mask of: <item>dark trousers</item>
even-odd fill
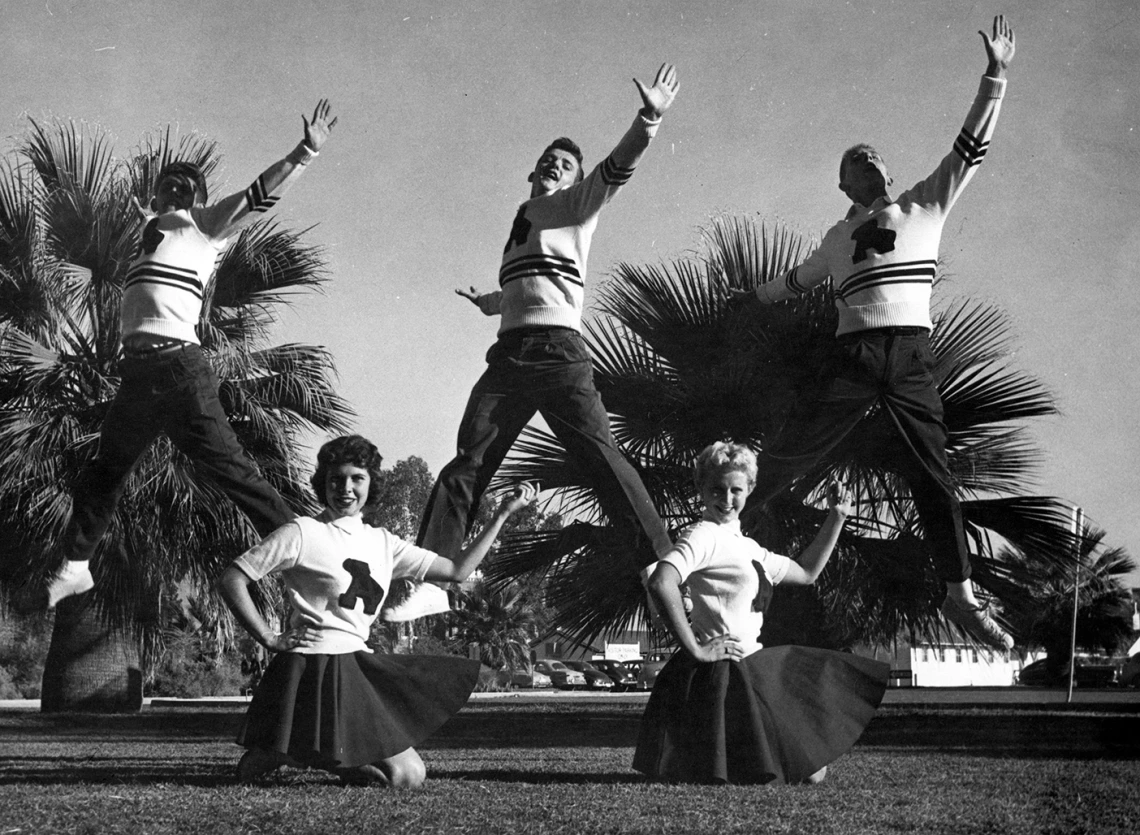
[[[520,432],[537,411],[568,452],[571,465],[581,469],[596,491],[603,510],[611,523],[629,534],[630,550],[641,552],[637,562],[647,564],[672,543],[636,471],[616,448],[610,430],[608,416],[594,384],[591,362],[584,341],[578,332],[565,328],[509,330],[487,352],[488,367],[471,392],[458,433],[457,456],[442,469],[433,489],[416,543],[450,558],[458,554],[478,508],[482,495]]]
[[[189,344],[181,350],[144,359],[125,357],[120,364],[121,385],[101,425],[99,445],[95,458],[81,472],[74,491],[72,516],[65,533],[63,550],[67,560],[89,560],[108,526],[132,468],[159,433],[165,432],[175,446],[193,461],[196,470],[229,496],[247,516],[259,534],[264,536],[296,516],[245,454],[218,399],[218,381],[198,346]]]
[[[947,465],[946,446],[948,434],[943,421],[943,406],[932,376],[933,359],[927,330],[923,328],[882,328],[839,336],[830,365],[823,373],[818,390],[796,403],[777,441],[760,456],[758,482],[749,503],[760,506],[796,480],[836,446],[877,405],[893,429],[895,448],[889,451],[888,462],[908,483],[932,553],[936,572],[944,582],[962,582],[970,576],[970,563],[961,512]]]

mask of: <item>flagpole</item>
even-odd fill
[[[1079,579],[1083,538],[1082,534],[1083,524],[1083,508],[1073,506],[1072,529],[1074,536],[1075,564],[1072,618],[1071,629],[1069,675],[1068,685],[1067,702],[1072,702],[1073,691],[1075,679],[1075,659],[1077,624],[1079,597]]]

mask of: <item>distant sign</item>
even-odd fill
[[[606,643],[604,646],[604,658],[620,661],[625,661],[636,660],[641,658],[640,644],[628,644]]]

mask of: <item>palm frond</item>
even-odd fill
[[[324,260],[319,249],[302,242],[303,233],[283,229],[274,221],[262,221],[244,228],[231,247],[226,250],[208,287],[202,318],[208,322],[214,337],[221,336],[230,341],[246,341],[263,339],[269,326],[275,322],[277,308],[288,303],[297,293],[320,289],[326,278]]]

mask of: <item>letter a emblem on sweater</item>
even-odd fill
[[[338,604],[346,609],[354,609],[358,599],[363,600],[365,614],[374,615],[384,596],[384,590],[371,576],[368,564],[362,561],[347,558],[343,563],[343,568],[351,574],[352,579],[348,589],[338,597]]]
[[[520,206],[513,223],[510,235],[504,249],[504,254],[514,246],[520,246],[526,243],[533,224],[525,218],[525,206]]]
[[[877,224],[877,219],[871,219],[857,228],[851,237],[856,243],[855,251],[852,257],[852,263],[856,265],[868,257],[868,250],[873,249],[881,255],[893,251],[895,246],[896,231],[889,229],[880,229]]]

